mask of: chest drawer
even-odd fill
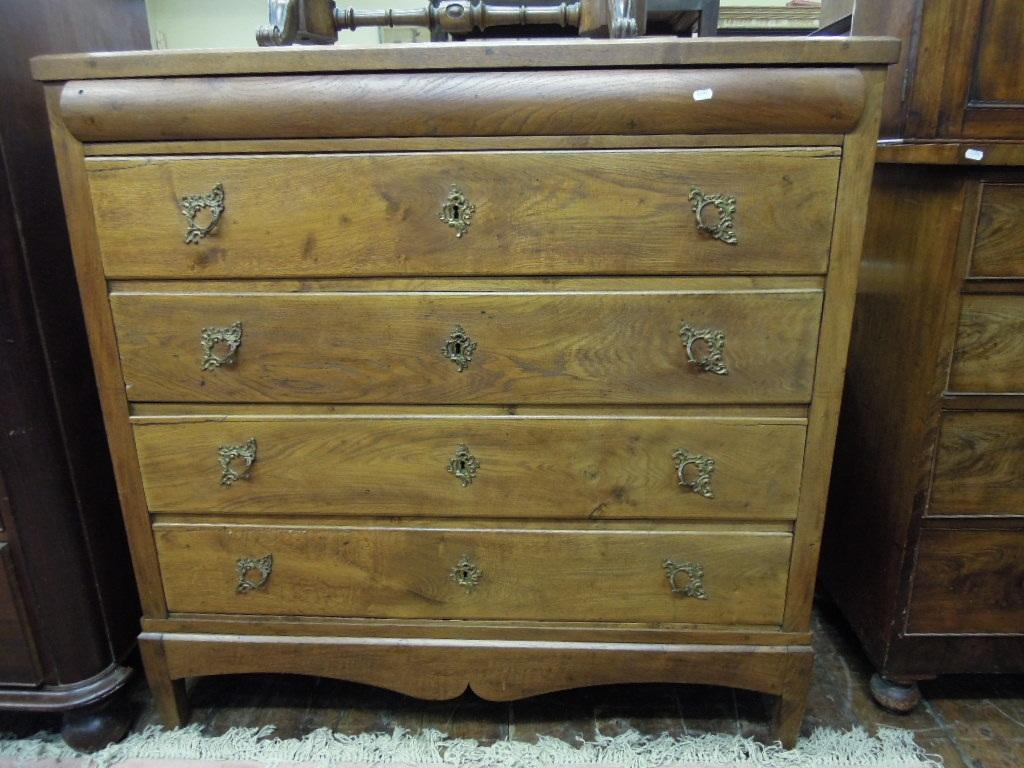
[[[108,277],[315,277],[348,276],[823,273],[827,266],[839,165],[838,149],[660,150],[563,152],[455,152],[426,154],[279,156],[89,160],[89,178],[104,269]],[[201,233],[222,207],[216,229],[203,237]],[[185,242],[191,227],[183,209],[195,214],[196,228]]]
[[[38,660],[16,581],[13,561],[7,544],[0,541],[0,683],[15,685],[34,685],[39,683],[42,677]]]
[[[1024,516],[1024,412],[987,412],[949,412],[943,415],[931,498],[928,513],[932,515],[947,515]]]
[[[687,290],[656,281],[644,289],[552,290],[539,285],[521,291],[273,293],[164,294],[118,293],[110,296],[128,397],[135,401],[175,401],[457,404],[474,403],[804,403],[810,398],[822,300],[820,288],[732,289],[721,279]]]
[[[251,525],[242,527],[157,525],[155,532],[168,607],[172,612],[428,619],[536,620],[775,624],[782,620],[791,539],[788,533],[653,532],[649,531],[333,527],[307,529]]]
[[[1021,635],[1024,631],[1024,530],[959,530],[933,529],[923,531],[918,550],[908,625],[909,632],[962,634],[975,633],[1004,633]]]
[[[970,270],[972,277],[1024,277],[1024,183],[1009,184],[983,183],[982,194]]]
[[[135,438],[148,502],[152,511],[319,515],[323,514],[474,517],[537,517],[581,519],[648,518],[715,518],[790,519],[795,517],[806,428],[797,419],[632,417],[498,416],[422,415],[412,416],[351,416],[295,418],[238,418],[178,424],[174,417],[135,425]]]
[[[950,375],[949,390],[957,392],[1001,393],[1024,393],[1024,296],[1010,295],[985,295],[975,294],[964,296]]]

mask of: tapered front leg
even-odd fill
[[[171,679],[167,665],[161,636],[142,636],[138,640],[148,683],[162,721],[166,728],[179,728],[186,724],[189,716],[189,710],[184,679]]]
[[[776,697],[773,709],[773,724],[776,738],[787,748],[793,748],[798,740],[804,717],[813,670],[813,654],[809,649],[805,652],[795,653],[790,656],[782,693]]]

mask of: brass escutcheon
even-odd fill
[[[690,189],[689,198],[696,220],[698,230],[708,234],[713,238],[735,246],[738,242],[734,224],[737,203],[736,197],[721,194],[713,195],[705,195],[697,186]],[[718,215],[718,221],[714,223],[705,222],[704,215],[705,209],[709,206],[715,207]]]
[[[238,560],[236,565],[238,578],[238,583],[236,589],[237,593],[247,593],[261,588],[265,585],[271,574],[273,565],[273,555],[269,554],[260,558],[242,558]]]
[[[456,453],[449,461],[446,470],[460,480],[462,487],[467,487],[472,483],[480,467],[480,463],[471,453],[468,447],[464,444],[458,446]]]
[[[218,182],[209,194],[191,195],[186,196],[181,199],[181,212],[187,218],[188,226],[184,242],[188,244],[198,244],[200,240],[212,234],[216,231],[225,208],[225,191],[223,185]],[[197,223],[197,216],[204,210],[209,211],[210,221],[204,226]]]
[[[689,488],[695,493],[709,499],[715,498],[711,485],[712,477],[715,467],[715,460],[707,456],[690,452],[684,449],[678,449],[673,453],[679,485]],[[688,466],[695,466],[697,473],[695,478],[689,480],[686,478],[685,471]]]
[[[256,459],[257,451],[256,438],[251,438],[242,444],[233,444],[221,446],[218,451],[218,459],[221,470],[220,485],[229,486],[237,481],[249,479],[252,467]],[[243,465],[239,470],[233,465],[237,461],[241,461]]]
[[[456,583],[465,588],[467,592],[472,592],[477,586],[482,576],[482,571],[473,562],[469,555],[464,554],[456,565],[450,570],[450,578]]]
[[[676,564],[672,559],[666,559],[663,564],[672,593],[697,599],[707,599],[704,583],[704,569],[702,564],[685,562]],[[684,574],[688,577],[686,584],[680,585],[676,579],[680,573]]]
[[[207,327],[202,329],[201,336],[201,345],[203,353],[201,369],[205,371],[220,367],[235,365],[238,350],[242,341],[243,326],[241,321],[237,321],[230,326],[224,327]],[[219,347],[223,347],[223,352],[218,351]]]
[[[472,218],[475,212],[475,206],[466,197],[457,185],[452,185],[449,193],[442,206],[439,216],[441,220],[456,231],[456,237],[461,238],[468,230],[472,222]]]
[[[724,359],[724,349],[726,342],[726,336],[724,330],[712,329],[698,329],[684,322],[680,329],[680,336],[684,344],[687,357],[689,363],[697,366],[703,371],[719,375],[728,375],[729,371]],[[694,346],[701,341],[707,348],[700,353]]]
[[[469,336],[461,325],[456,325],[441,349],[443,356],[455,363],[459,373],[463,372],[470,364],[477,345]]]

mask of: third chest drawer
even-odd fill
[[[195,416],[136,417],[135,438],[149,507],[153,512],[297,515],[520,517],[577,519],[678,518],[782,520],[796,517],[806,429],[803,418],[767,414],[739,416],[601,415],[493,415],[435,411],[390,415],[347,413],[313,415]]]
[[[153,292],[122,283],[110,297],[128,396],[132,401],[465,404],[807,403],[810,398],[823,294],[816,278],[721,278],[648,280],[519,281],[515,286],[462,281],[461,285],[397,281],[370,290],[360,281],[348,281],[346,289],[282,292],[268,282],[252,292],[196,284]]]

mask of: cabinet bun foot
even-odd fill
[[[872,697],[878,705],[888,710],[899,713],[909,713],[917,707],[922,698],[918,685],[913,682],[903,683],[891,680],[876,673],[871,676],[870,687]]]
[[[124,738],[131,724],[132,718],[128,707],[120,697],[114,697],[97,704],[67,711],[63,714],[61,734],[64,741],[69,747],[84,753],[93,753]]]

